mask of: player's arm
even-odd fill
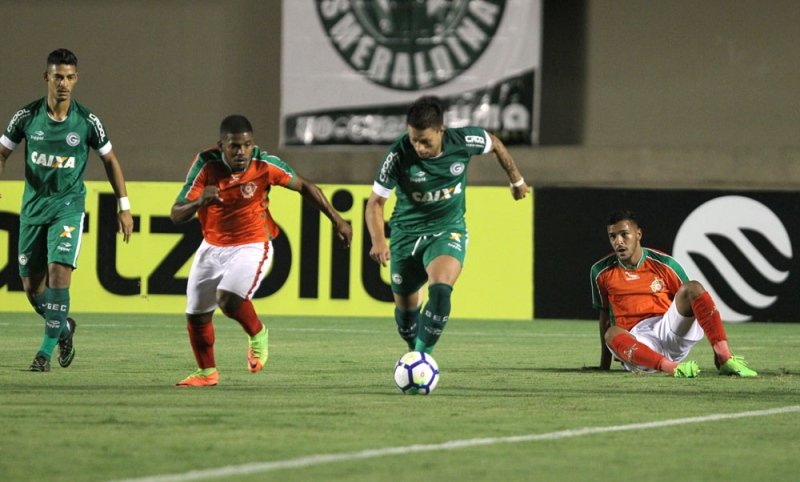
[[[215,185],[209,185],[204,188],[200,195],[195,199],[189,202],[177,201],[172,205],[170,216],[171,221],[175,224],[181,224],[187,222],[193,218],[199,209],[210,204],[223,202],[219,194],[219,188]]]
[[[127,195],[125,180],[120,164],[113,150],[104,154],[100,155],[108,179],[120,204],[117,216],[118,226],[118,232],[122,233],[124,242],[128,243],[133,231],[133,220]]]
[[[605,342],[605,335],[611,324],[610,319],[610,315],[608,309],[599,309],[599,327],[601,351],[600,364],[599,368],[602,370],[609,370],[612,362],[612,355]]]
[[[0,177],[3,174],[7,158],[9,157],[12,151],[4,146],[5,145],[0,144]],[[2,198],[2,193],[0,193],[0,198]]]
[[[489,133],[491,141],[491,151],[503,170],[505,171],[508,177],[512,194],[515,200],[519,200],[524,198],[531,189],[526,183],[518,169],[512,157],[501,140],[493,134]]]
[[[0,144],[0,175],[1,177],[4,171],[5,165],[7,159],[13,151],[4,146],[5,145]],[[0,198],[2,198],[2,193],[0,193]]]
[[[3,174],[5,166],[6,161],[13,151],[4,146],[5,145],[0,144],[0,177]]]
[[[390,259],[390,252],[385,235],[385,220],[384,215],[385,205],[387,198],[381,196],[373,191],[368,199],[365,210],[365,220],[367,228],[371,238],[371,245],[369,256],[375,261],[379,263],[385,267]]]
[[[300,193],[304,199],[310,202],[326,216],[333,224],[338,242],[345,248],[349,248],[352,238],[352,228],[349,223],[342,218],[339,214],[331,205],[320,189],[311,181],[295,173],[294,180],[286,187]]]

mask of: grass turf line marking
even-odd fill
[[[226,477],[249,475],[293,468],[302,468],[337,462],[369,459],[393,455],[403,455],[412,453],[449,450],[492,445],[553,440],[616,432],[651,429],[724,420],[752,417],[758,417],[800,412],[800,405],[795,405],[770,409],[664,420],[603,427],[589,427],[538,434],[456,440],[435,444],[422,444],[376,449],[370,449],[354,452],[321,454],[268,462],[244,464],[210,469],[188,471],[184,473],[161,475],[132,479],[125,479],[117,482],[181,482]]]

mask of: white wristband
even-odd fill
[[[126,196],[127,197],[122,197],[118,199],[119,206],[119,210],[122,211],[130,211],[131,207],[131,205],[128,197]]]
[[[525,184],[524,178],[521,177],[518,181],[509,184],[513,187],[520,187],[524,184]]]

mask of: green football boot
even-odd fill
[[[724,375],[740,377],[744,378],[749,377],[757,377],[758,373],[750,368],[743,356],[733,355],[724,364],[718,365],[719,374]]]
[[[696,361],[691,360],[689,361],[685,361],[679,364],[676,368],[674,374],[674,378],[693,378],[697,377],[700,372],[700,370],[696,362]]]

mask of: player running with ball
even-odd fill
[[[400,335],[412,350],[431,353],[449,318],[453,288],[462,270],[466,254],[468,237],[465,220],[466,172],[472,156],[492,153],[509,178],[512,197],[520,201],[530,190],[504,145],[497,137],[478,127],[450,128],[444,127],[444,109],[437,97],[421,97],[412,104],[407,114],[407,132],[391,146],[376,176],[366,208],[365,216],[372,243],[369,257],[383,265],[390,263],[391,285],[395,303],[395,319]],[[384,233],[384,206],[393,189],[396,193],[397,201],[389,223],[391,228],[391,250]],[[422,287],[428,282],[427,303],[421,313],[423,297]]]

